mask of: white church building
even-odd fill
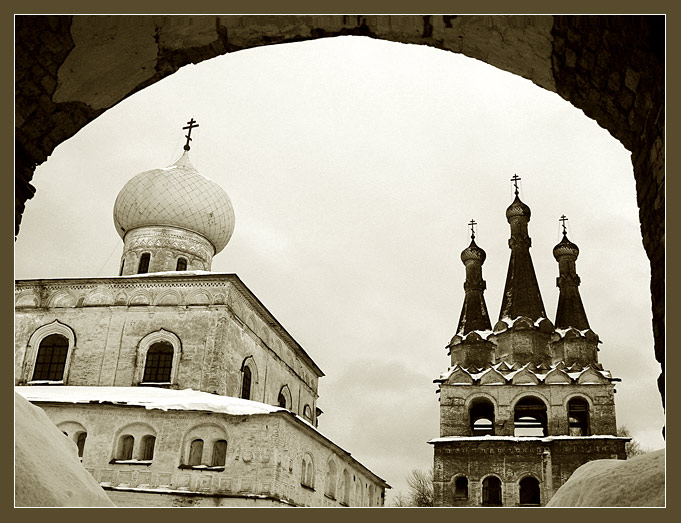
[[[236,274],[210,272],[212,260],[228,243],[234,230],[234,211],[225,190],[198,172],[190,163],[188,134],[184,154],[171,166],[139,173],[121,189],[114,206],[114,224],[124,243],[119,275],[115,277],[24,280],[15,283],[15,389],[20,395],[43,409],[54,423],[76,446],[83,465],[118,506],[383,506],[387,483],[318,431],[318,379],[325,374]]]

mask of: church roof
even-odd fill
[[[224,248],[232,236],[235,222],[233,207],[225,191],[216,183],[200,174],[189,161],[188,152],[186,151],[175,163],[168,167],[146,171],[135,176],[126,183],[116,198],[113,215],[116,229],[122,239],[129,230],[146,226],[169,226],[188,230],[203,235],[214,246],[216,254]]]
[[[530,219],[530,209],[516,197],[506,214],[510,223],[512,218],[523,220],[524,227],[518,227],[517,224],[511,223],[511,238],[509,242],[511,253],[503,297],[500,311],[499,319],[506,318],[514,319],[520,316],[525,316],[534,320],[547,316],[544,307],[529,249],[530,241],[526,233],[526,226]]]
[[[557,281],[560,290],[555,323],[556,328],[567,329],[571,327],[578,330],[584,330],[589,329],[589,323],[578,288],[579,282],[575,267],[575,263],[579,253],[579,248],[567,238],[567,234],[564,229],[562,241],[553,248],[553,255],[559,263],[560,276]]]

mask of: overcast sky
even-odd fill
[[[320,430],[393,486],[389,499],[398,491],[406,492],[405,479],[410,470],[432,468],[433,449],[426,441],[439,435],[439,410],[434,379],[450,365],[445,347],[455,332],[462,304],[465,272],[459,254],[471,241],[467,222],[477,221],[476,241],[488,254],[482,273],[487,283],[486,300],[493,325],[498,318],[509,256],[506,209],[513,199],[512,174],[521,176],[521,198],[531,209],[532,255],[547,314],[555,320],[558,268],[551,249],[561,240],[559,216],[567,215],[569,238],[579,246],[580,291],[591,327],[601,338],[599,361],[623,382],[616,386],[617,425],[626,425],[643,447],[662,448],[664,416],[656,381],[661,368],[654,359],[649,264],[642,245],[630,153],[595,122],[555,94],[481,62],[436,49],[355,37],[343,37],[240,51],[188,67],[120,103],[59,146],[35,175],[36,196],[28,201],[15,250],[15,278],[117,276],[123,244],[113,226],[112,209],[117,193],[135,173],[172,164],[182,153],[184,126],[191,117],[197,120],[190,157],[198,171],[220,184],[232,198],[237,224],[231,241],[212,263],[214,272],[236,272],[325,372],[319,386]]]

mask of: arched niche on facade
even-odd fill
[[[241,366],[241,377],[239,391],[239,397],[252,400],[254,398],[253,394],[255,390],[255,385],[259,383],[258,376],[258,369],[254,357],[251,355],[244,359]]]
[[[470,430],[473,436],[494,435],[495,431],[494,422],[495,424],[495,406],[492,400],[486,397],[476,397],[470,402],[468,410]]]
[[[76,347],[76,337],[74,331],[67,325],[55,320],[50,323],[42,326],[35,330],[29,339],[24,356],[24,362],[22,366],[22,383],[59,383],[68,384],[68,378],[72,357]]]
[[[136,364],[133,385],[173,385],[177,383],[177,371],[181,357],[182,347],[180,338],[175,334],[165,329],[161,329],[148,334],[141,339],[138,345],[136,355]]]
[[[525,395],[516,402],[513,408],[514,436],[528,436],[541,437],[548,436],[548,413],[547,404],[545,400],[535,395]]]
[[[277,397],[277,405],[288,410],[292,410],[292,396],[288,385],[283,385],[280,390]]]
[[[518,481],[518,496],[519,494],[518,503],[522,506],[541,506],[541,485],[539,479],[531,474],[526,474]]]

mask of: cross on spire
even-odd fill
[[[567,234],[567,232],[565,222],[569,219],[564,215],[563,214],[559,220],[561,222],[562,222],[563,231],[563,235],[566,236]]]
[[[473,240],[475,239],[475,235],[474,226],[478,224],[473,220],[475,219],[471,219],[471,221],[467,224],[470,226],[471,230],[471,239]]]
[[[188,139],[187,140],[186,144],[184,146],[184,150],[189,152],[190,148],[189,143],[191,140],[191,130],[199,126],[193,118],[187,123],[189,124],[181,129],[185,130],[188,129],[188,133],[184,136]]]
[[[516,175],[518,174],[514,174],[514,175],[511,179],[511,181],[513,181],[515,189],[515,194],[517,197],[519,193],[518,188],[518,184],[517,182],[522,179]]]

